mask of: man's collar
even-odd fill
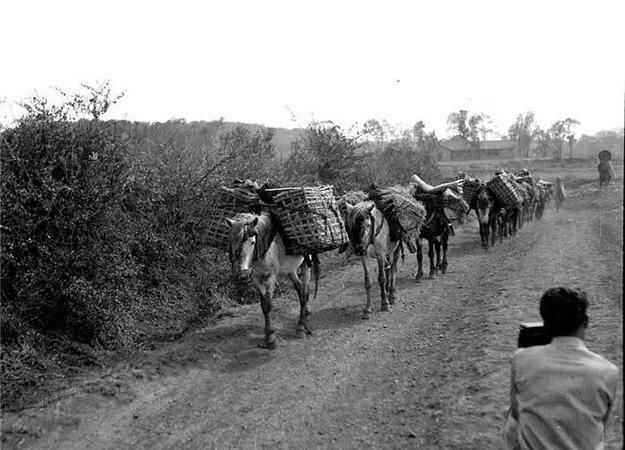
[[[583,340],[577,337],[571,336],[557,336],[552,338],[552,342],[551,343],[557,346],[562,346],[586,348]]]

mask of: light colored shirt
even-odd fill
[[[618,378],[618,368],[603,357],[588,350],[581,339],[574,337],[555,337],[549,345],[535,346],[517,350],[512,359],[511,407],[507,415],[504,430],[504,447],[508,449],[545,449],[598,450],[603,449],[606,423],[614,403]]]

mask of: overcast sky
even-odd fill
[[[589,134],[623,126],[625,84],[624,31],[625,1],[487,1],[483,0],[413,1],[274,1],[270,0],[218,1],[15,1],[0,2],[0,123],[7,123],[21,112],[14,103],[36,92],[47,96],[52,85],[74,92],[80,84],[109,80],[114,89],[127,92],[125,98],[106,117],[146,121],[163,121],[173,118],[238,121],[285,127],[304,126],[312,120],[330,120],[345,127],[373,118],[411,126],[420,119],[441,137],[447,136],[446,119],[449,114],[460,109],[490,114],[497,129],[504,133],[518,114],[532,111],[543,128],[569,116],[582,122],[577,132]]]

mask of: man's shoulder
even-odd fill
[[[553,358],[559,359],[564,355],[568,353],[571,359],[575,359],[589,368],[599,373],[605,374],[609,378],[614,378],[618,377],[618,367],[606,358],[601,355],[590,350],[584,346],[577,347],[573,352],[563,352],[563,349],[555,347],[551,344],[541,346],[534,346],[515,350],[513,356],[513,360],[517,365],[526,363],[534,365],[542,361],[546,363]]]
[[[593,365],[597,367],[603,371],[609,372],[615,376],[618,376],[618,367],[613,363],[603,356],[590,350],[586,348],[585,354],[589,360]]]

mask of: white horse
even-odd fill
[[[315,279],[315,294],[317,289],[319,272],[319,262],[316,255],[307,255],[301,254],[291,255],[287,254],[283,237],[270,213],[265,212],[258,214],[242,213],[226,221],[230,228],[228,248],[233,274],[241,279],[251,279],[259,291],[261,306],[265,321],[265,342],[260,347],[274,349],[276,345],[275,330],[272,326],[271,321],[272,299],[278,274],[285,274],[290,278],[298,295],[300,304],[300,313],[295,336],[302,338],[306,334],[311,334],[307,321],[310,314],[307,305],[310,295],[311,273]]]

